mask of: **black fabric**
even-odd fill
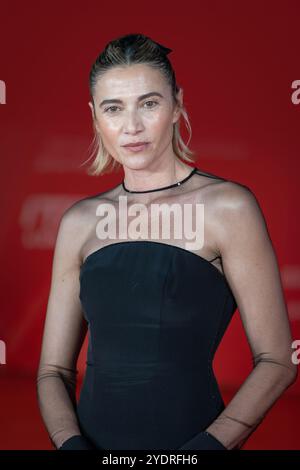
[[[206,431],[204,431],[199,433],[181,447],[178,449],[183,450],[228,450],[221,442],[209,433]]]
[[[80,435],[75,435],[77,436],[73,436],[65,441],[62,445],[62,446],[57,449],[59,450],[91,450],[96,449],[84,436]]]
[[[96,445],[109,449],[175,449],[198,432],[205,429],[225,407],[213,373],[212,362],[215,351],[236,307],[235,301],[223,275],[207,261],[180,248],[155,242],[142,241],[113,244],[94,252],[85,260],[80,273],[80,298],[89,326],[90,333],[86,373],[77,410],[77,414],[83,433],[92,437]]]

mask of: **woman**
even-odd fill
[[[54,255],[52,277],[37,383],[39,406],[52,443],[58,449],[194,449],[239,450],[277,399],[296,380],[297,370],[291,359],[291,335],[278,266],[264,218],[254,195],[248,187],[199,170],[193,163],[192,153],[184,143],[179,133],[179,121],[181,114],[189,128],[182,93],[167,55],[171,50],[140,34],[132,34],[111,41],[97,59],[90,72],[91,111],[98,142],[98,152],[89,172],[98,176],[109,169],[124,168],[124,180],[111,190],[78,201],[64,213],[60,223]],[[226,408],[212,369],[214,354],[237,307],[240,313],[253,357],[254,368]],[[87,331],[89,336],[86,372],[78,404],[75,395],[77,358]]]

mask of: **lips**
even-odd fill
[[[145,151],[148,149],[149,145],[149,143],[144,143],[140,144],[136,143],[133,145],[127,145],[123,147],[126,149],[126,152],[136,153]]]
[[[127,147],[138,147],[146,144],[149,142],[136,142],[134,143],[130,143],[122,146]]]

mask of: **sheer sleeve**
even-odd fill
[[[227,183],[217,210],[220,223],[218,230],[219,243],[224,272],[235,297],[253,359],[253,369],[226,407],[204,432],[199,433],[183,445],[180,449],[220,449],[224,448],[229,450],[240,449],[263,420],[268,412],[279,397],[296,379],[298,371],[292,360],[292,340],[280,275],[276,257],[263,215],[255,197],[249,188],[231,183]]]
[[[87,449],[92,447],[87,438],[82,435],[76,416],[76,384],[78,371],[76,367],[78,356],[87,331],[87,324],[82,314],[78,292],[79,286],[79,260],[77,254],[78,250],[77,246],[78,238],[73,235],[78,234],[75,210],[69,210],[63,215],[59,227],[53,261],[51,287],[49,296],[39,365],[37,375],[37,395],[39,408],[51,442],[56,449],[64,450],[69,448],[80,449]]]

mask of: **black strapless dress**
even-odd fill
[[[118,185],[106,194],[101,194],[80,205],[84,214],[88,211],[90,230],[84,248],[89,250],[80,268],[65,273],[65,290],[59,283],[52,295],[62,296],[61,313],[52,307],[47,314],[41,359],[37,379],[39,405],[52,443],[59,450],[208,450],[239,449],[261,422],[278,397],[278,366],[284,373],[282,380],[290,384],[296,375],[291,363],[289,341],[291,337],[278,283],[278,277],[268,280],[267,289],[273,288],[272,295],[279,295],[277,311],[271,313],[264,289],[252,285],[259,307],[251,310],[248,323],[244,311],[241,316],[252,354],[253,370],[236,395],[225,408],[212,366],[215,353],[237,307],[236,299],[224,274],[212,257],[212,217],[204,228],[203,207],[210,218],[213,197],[220,196],[228,181],[213,175],[201,172],[195,167],[186,178],[166,187],[141,191],[131,191]],[[98,217],[89,217],[108,206],[114,210],[108,217],[109,222],[123,226],[123,219],[135,212],[137,202],[147,209],[143,223],[134,219],[133,230],[138,225],[138,236],[126,236],[99,237]],[[76,395],[77,358],[87,331],[89,339],[85,374],[78,401]],[[172,220],[175,230],[166,238],[163,230],[153,237],[152,227],[156,228],[159,217],[152,209],[157,202],[164,204],[162,213],[163,229],[169,225],[169,209],[180,208]],[[271,247],[266,230],[261,239],[268,254]],[[122,197],[127,193],[138,193],[127,197],[128,205],[124,210]],[[217,428],[221,440],[209,433]],[[270,321],[275,321],[271,331],[265,336]],[[279,331],[285,348],[278,346]],[[178,236],[183,219],[184,236]],[[151,237],[146,222],[151,221]],[[255,209],[263,216],[258,205]],[[245,187],[248,197],[251,190]]]
[[[86,370],[77,408],[77,414],[82,433],[99,449],[166,449],[174,450],[179,448],[207,427],[224,410],[224,404],[212,367],[215,352],[237,307],[235,300],[225,277],[210,261],[186,249],[157,241],[123,241],[104,246],[89,255],[81,266],[80,277],[80,298],[89,329],[89,337]]]

